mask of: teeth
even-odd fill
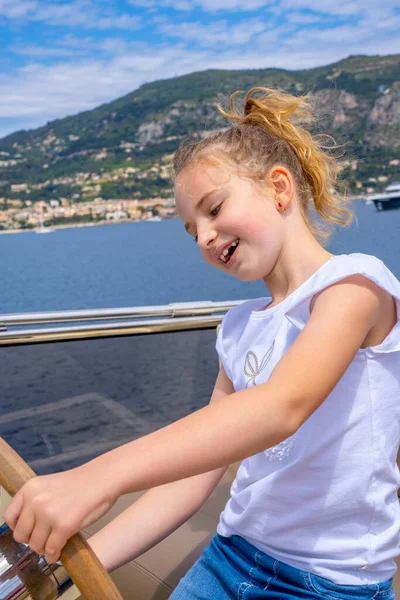
[[[226,263],[226,257],[229,253],[229,249],[232,247],[236,247],[238,244],[238,240],[237,240],[231,244],[230,247],[224,249],[219,258],[222,262]]]

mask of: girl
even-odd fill
[[[212,541],[172,594],[173,600],[205,599],[394,598],[392,583],[399,543],[400,516],[397,497],[399,478],[396,459],[400,436],[400,324],[398,320],[400,284],[378,258],[361,254],[332,256],[317,240],[318,230],[308,217],[312,202],[323,222],[347,224],[351,215],[334,193],[335,163],[299,121],[311,115],[306,99],[258,87],[246,94],[243,115],[237,112],[232,98],[230,113],[222,113],[237,123],[208,139],[180,148],[175,157],[176,206],[189,234],[194,237],[206,262],[244,281],[263,279],[273,297],[253,299],[231,309],[224,318],[216,344],[222,364],[209,405],[164,428],[111,451],[71,471],[32,479],[15,497],[4,515],[17,540],[26,543],[53,563],[69,536],[106,513],[121,494],[155,487],[90,541],[108,570],[140,554],[169,534],[202,505],[231,463],[243,459]],[[128,547],[122,541],[132,538]]]

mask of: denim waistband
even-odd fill
[[[287,564],[274,558],[262,551],[240,536],[236,535],[225,537],[217,533],[214,537],[217,544],[227,549],[228,553],[232,551],[250,566],[249,573],[253,578],[261,580],[260,582],[269,584],[273,580],[284,582],[290,585],[292,584],[304,589],[324,595],[328,598],[334,598],[349,597],[368,600],[373,599],[386,599],[395,598],[392,586],[392,579],[380,583],[364,585],[349,585],[337,584],[323,577]]]

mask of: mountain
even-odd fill
[[[202,135],[225,126],[226,122],[216,109],[216,103],[221,102],[226,106],[230,93],[256,86],[277,87],[296,94],[312,91],[315,95],[318,118],[318,130],[331,134],[344,149],[348,191],[365,190],[369,185],[375,188],[400,176],[398,161],[400,141],[400,55],[382,56],[352,56],[331,65],[305,70],[264,69],[232,71],[210,70],[146,84],[128,95],[89,111],[53,121],[35,130],[16,132],[0,140],[0,197],[12,199],[48,200],[61,197],[78,202],[92,199],[96,196],[106,198],[150,197],[172,195],[168,172],[171,154],[187,135]]]

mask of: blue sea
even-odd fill
[[[152,335],[122,336],[38,344],[24,344],[0,348],[0,377],[2,384],[0,435],[40,474],[74,467],[118,445],[149,433],[191,413],[208,404],[218,370],[218,362],[215,347],[215,329],[205,329]],[[0,323],[2,313],[139,306],[201,300],[238,300],[268,294],[262,282],[247,283],[241,282],[204,262],[196,245],[186,233],[179,219],[158,222],[144,222],[57,230],[44,236],[31,232],[0,236]],[[328,247],[335,254],[362,252],[377,255],[400,278],[400,210],[380,213],[358,201],[356,207],[357,219],[349,229],[339,229]]]
[[[211,267],[202,260],[199,250],[185,231],[179,218],[157,222],[141,222],[56,230],[45,235],[28,232],[0,236],[0,314],[11,313],[97,308],[127,307],[165,304],[182,301],[210,300],[214,301],[244,299],[267,294],[263,282],[246,283]],[[347,229],[338,228],[327,248],[335,254],[361,252],[377,255],[400,279],[400,209],[378,213],[373,206],[355,201],[357,220]]]

